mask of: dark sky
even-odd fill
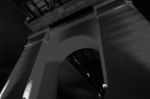
[[[24,23],[24,16],[12,1],[13,0],[1,0],[0,5],[0,66],[3,67],[1,66],[8,68],[6,67],[10,67],[14,65],[20,54],[26,41],[26,38],[27,36],[31,31],[28,30],[23,23]]]

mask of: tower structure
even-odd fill
[[[21,7],[27,16],[25,23],[33,32],[28,38],[28,42],[27,42],[21,55],[8,80],[0,94],[0,99],[66,99],[66,97],[72,99],[103,99],[104,97],[105,89],[108,85],[107,76],[103,51],[103,42],[102,38],[102,33],[107,32],[107,24],[113,20],[106,21],[106,17],[112,17],[115,11],[116,15],[120,10],[125,13],[121,13],[122,17],[124,14],[128,14],[131,12],[125,12],[125,10],[133,12],[136,10],[133,6],[130,0],[15,0],[17,4]],[[115,25],[110,28],[115,30]],[[103,35],[105,37],[106,34]]]

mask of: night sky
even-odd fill
[[[24,45],[27,41],[27,36],[32,32],[24,25],[24,21],[25,17],[21,12],[20,9],[16,7],[12,0],[0,0],[0,71],[4,71],[9,73],[12,69],[13,67],[16,63],[19,57],[20,56],[23,49]],[[148,0],[146,4],[146,0],[142,1],[143,0],[133,0],[134,4],[143,15],[149,20],[150,20],[150,16],[149,11],[150,8],[148,4]],[[143,99],[145,99],[144,97]]]
[[[27,35],[32,32],[27,28],[26,27],[23,23],[24,23],[24,16],[21,12],[12,1],[13,0],[1,0],[0,7],[0,66],[5,68],[2,69],[8,69],[9,66],[11,68],[16,62],[19,57],[24,45],[26,41]]]

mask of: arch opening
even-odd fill
[[[75,51],[66,57],[66,58],[63,62],[59,71],[58,76],[57,96],[57,98],[55,99],[64,99],[68,98],[73,99],[103,99],[104,94],[105,92],[103,87],[104,81],[103,74],[100,57],[100,54],[98,50],[90,48],[85,48]]]

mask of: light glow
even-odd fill
[[[107,84],[103,84],[103,88],[107,88],[109,86]]]
[[[32,81],[30,81],[27,85],[23,95],[23,99],[29,99],[30,97],[30,95],[32,87]]]
[[[91,77],[89,73],[86,73],[88,77]]]
[[[3,94],[5,91],[7,87],[10,82],[10,80],[8,80],[2,90],[0,94],[0,99],[2,99]]]

